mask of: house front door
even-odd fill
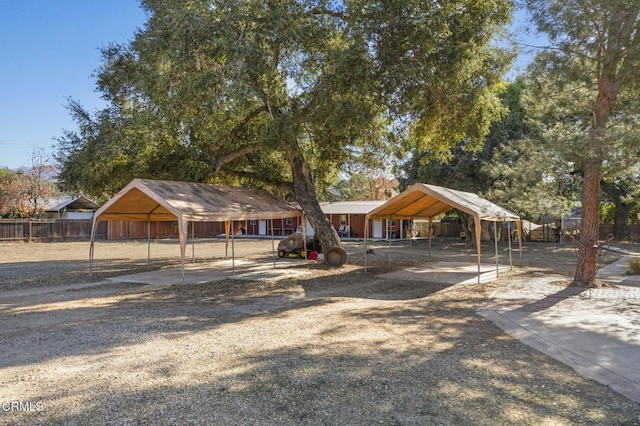
[[[375,238],[382,238],[383,232],[383,223],[382,219],[374,219],[373,222],[373,228],[372,237]]]

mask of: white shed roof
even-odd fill
[[[320,207],[325,214],[365,214],[385,203],[387,201],[381,200],[375,201],[348,201],[326,202],[321,202]]]

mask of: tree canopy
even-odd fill
[[[640,80],[636,70],[640,64],[640,3],[617,0],[586,1],[582,0],[526,0],[539,30],[547,33],[552,44],[551,48],[538,54],[531,69],[531,93],[537,110],[531,113],[539,119],[546,139],[555,142],[556,149],[581,177],[581,196],[582,212],[577,266],[574,281],[578,285],[589,286],[595,283],[601,187],[602,180],[637,156],[637,133],[630,124],[637,122],[638,92]]]
[[[531,127],[524,104],[524,93],[527,85],[523,78],[518,78],[513,82],[506,84],[505,91],[499,96],[506,110],[500,120],[494,123],[481,149],[473,149],[464,139],[451,152],[450,158],[443,159],[430,151],[413,150],[411,158],[401,166],[401,183],[404,188],[417,181],[426,182],[481,194],[526,218],[535,220],[541,216],[560,212],[562,208],[563,176],[560,172],[562,163],[548,148],[535,129]]]
[[[499,50],[489,46],[495,31],[510,19],[510,0],[427,2],[418,0],[348,1],[304,0],[238,1],[226,0],[146,0],[141,3],[150,19],[127,45],[111,45],[103,49],[103,65],[97,72],[97,87],[110,105],[103,110],[88,114],[77,101],[68,105],[80,128],[60,137],[57,157],[63,166],[59,177],[66,187],[79,187],[94,196],[109,196],[134,176],[216,182],[221,181],[269,188],[285,196],[294,196],[303,207],[324,248],[339,245],[339,238],[320,210],[315,190],[335,182],[342,166],[348,162],[372,163],[385,152],[401,155],[411,146],[423,146],[445,155],[458,140],[465,138],[472,144],[480,144],[502,108],[497,97],[506,60]]]

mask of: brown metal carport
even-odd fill
[[[480,279],[481,247],[480,241],[481,235],[481,221],[502,222],[515,221],[520,250],[522,248],[521,229],[521,222],[519,216],[475,194],[422,183],[417,183],[380,206],[370,211],[366,216],[365,239],[364,243],[365,255],[365,272],[367,265],[367,244],[369,219],[397,219],[412,220],[417,218],[428,219],[430,229],[433,218],[455,208],[470,215],[474,218],[475,237],[477,254],[478,272],[478,283]],[[429,231],[429,247],[431,244],[431,235]],[[496,262],[497,260],[497,237],[496,239]]]
[[[266,191],[229,186],[187,182],[135,179],[95,212],[90,243],[90,276],[93,272],[94,240],[97,223],[102,220],[143,221],[149,223],[153,221],[177,221],[179,237],[182,269],[184,278],[184,268],[189,222],[224,222],[228,240],[232,222],[243,220],[275,219],[293,217],[304,217],[302,211]]]

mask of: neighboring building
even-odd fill
[[[321,202],[320,205],[323,211],[338,233],[340,237],[344,239],[355,238],[364,238],[365,228],[365,217],[370,211],[386,202],[384,199],[377,201],[349,201],[327,202]],[[385,226],[381,221],[372,221],[368,235],[372,238],[386,238],[388,228],[392,238],[401,238],[401,225],[395,221],[390,221],[389,226]]]
[[[377,201],[351,201],[321,202],[320,206],[326,216],[338,233],[341,239],[364,239],[366,214],[387,201],[383,200]],[[404,238],[408,237],[411,221],[403,220],[372,220],[369,226],[368,234],[370,238],[386,239],[388,234],[392,239]],[[243,228],[246,235],[271,235],[271,222],[264,220],[255,221],[244,221],[235,225],[235,233],[241,233]],[[273,220],[273,234],[279,236],[286,236],[301,229],[301,223],[300,218],[289,218]],[[309,227],[306,235],[313,235],[313,230]]]
[[[271,236],[272,234],[276,236],[286,236],[296,232],[297,229],[301,227],[301,221],[299,217],[288,217],[290,218],[274,219],[262,219],[238,221],[234,222],[234,230],[235,234],[240,234],[264,236]]]
[[[577,207],[572,207],[569,214],[561,216],[561,225],[560,223],[561,233],[563,236],[576,235],[579,231],[581,223],[581,208]]]
[[[52,219],[64,219],[73,220],[92,219],[94,213],[99,207],[95,202],[83,196],[62,196],[60,197],[51,197],[45,200],[45,204],[43,208],[44,213],[43,218]]]

